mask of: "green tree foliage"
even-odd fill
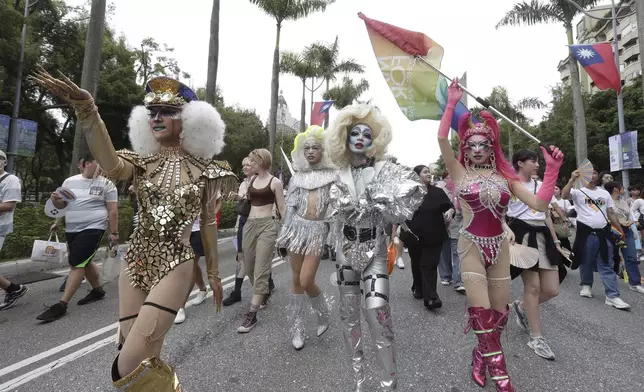
[[[323,98],[326,100],[335,100],[334,106],[340,110],[346,106],[350,105],[357,101],[363,93],[369,89],[369,82],[365,79],[361,79],[359,83],[355,84],[352,78],[348,75],[343,77],[342,83],[331,88],[324,93]]]

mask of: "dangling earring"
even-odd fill
[[[464,161],[466,168],[469,167],[469,157],[467,153],[465,154],[464,155]]]
[[[493,150],[490,155],[490,163],[492,167],[493,170],[496,171],[496,167],[495,154]]]
[[[180,142],[180,146],[183,147],[184,136],[184,132],[182,131],[179,135]]]

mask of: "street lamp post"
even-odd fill
[[[618,30],[617,29],[617,10],[615,0],[611,0],[612,6],[612,20],[613,42],[614,57],[619,75],[621,84],[621,69],[619,55]],[[622,134],[626,132],[624,118],[623,99],[621,88],[617,95],[618,121],[619,133]],[[623,185],[626,189],[630,186],[629,181],[629,170],[622,170],[622,179]]]
[[[19,141],[18,126],[23,70],[24,66],[24,58],[26,41],[27,27],[27,20],[29,13],[29,8],[35,5],[40,0],[36,0],[32,2],[29,0],[25,0],[24,14],[24,18],[21,36],[21,45],[18,68],[16,78],[15,94],[8,140],[7,157],[7,172],[13,173],[15,166],[15,160],[17,153]]]

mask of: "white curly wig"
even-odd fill
[[[387,147],[392,139],[391,127],[387,119],[382,115],[377,107],[365,104],[355,104],[343,108],[338,114],[335,120],[330,126],[327,131],[327,149],[329,157],[334,164],[340,167],[350,166],[352,153],[348,147],[348,132],[356,124],[366,124],[372,129],[373,135],[373,142],[366,155],[374,158],[378,161],[383,159],[385,155]]]
[[[192,101],[182,106],[181,112],[182,130],[182,148],[191,155],[207,159],[211,159],[215,155],[222,152],[224,145],[225,125],[218,111],[209,103],[202,101]],[[150,127],[148,109],[143,106],[136,106],[132,111],[128,123],[130,140],[134,151],[143,156],[147,156],[157,153],[160,149],[160,143],[155,139]]]
[[[294,147],[291,153],[291,155],[293,162],[293,169],[297,171],[303,171],[311,169],[311,167],[304,154],[304,147],[306,140],[313,139],[322,145],[322,159],[315,167],[320,169],[325,168],[332,168],[333,166],[328,155],[325,141],[326,131],[322,127],[315,125],[310,125],[306,131],[296,135],[294,142]]]

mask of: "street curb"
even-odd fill
[[[61,264],[59,263],[39,262],[28,259],[20,259],[20,260],[1,262],[0,265],[0,276],[8,277],[12,277],[34,272],[41,272],[61,269],[69,266],[65,263]],[[234,237],[236,233],[234,228],[232,229],[223,229],[218,232],[218,240],[220,240]],[[94,260],[100,260],[105,257],[106,247],[102,247],[97,250]],[[128,244],[119,244],[119,252],[126,252]]]

